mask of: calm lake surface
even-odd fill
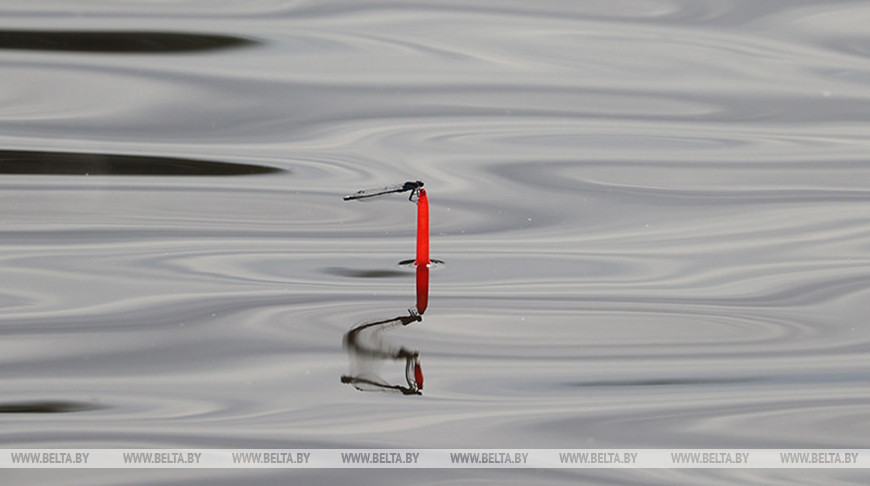
[[[111,2],[6,0],[0,7],[0,438],[1,447],[56,448],[866,448],[870,427],[870,51],[870,2],[651,0],[522,2],[394,1]],[[314,484],[579,484],[866,484],[861,471],[697,470],[554,470],[188,471],[38,470],[0,472],[20,484],[236,484],[243,479]],[[432,257],[445,262],[431,270],[428,308],[422,321],[370,328],[366,353],[348,345],[346,333],[361,325],[406,316],[416,303],[414,270],[398,263],[413,257],[416,209],[403,194],[368,203],[342,201],[343,194],[409,180],[424,180],[431,204]],[[422,395],[356,390],[342,375],[407,387],[401,349],[415,352],[425,378]]]

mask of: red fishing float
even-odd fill
[[[418,210],[417,223],[417,244],[415,264],[418,268],[422,266],[427,266],[431,263],[429,255],[429,204],[427,195],[425,189],[419,187],[417,205]]]

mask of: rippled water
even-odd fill
[[[870,309],[870,6],[865,2],[782,1],[380,2],[122,2],[11,2],[0,5],[0,266],[5,284],[0,287],[0,439],[5,447],[400,447],[430,448],[689,447],[866,447],[870,424],[870,330],[865,321]],[[781,481],[785,484],[862,484],[854,471],[445,471],[421,477],[416,471],[325,471],[296,473],[301,480],[395,482],[718,484]],[[406,315],[416,302],[414,271],[397,263],[413,257],[415,207],[401,196],[367,204],[341,201],[356,189],[419,179],[425,181],[432,204],[432,255],[446,263],[431,271],[428,308],[422,320],[379,327],[367,346],[388,351],[361,357],[344,336],[353,328]],[[50,477],[54,484],[104,484],[237,483],[240,472],[92,471],[58,474],[45,471],[2,473],[9,478]],[[426,380],[420,396],[358,391],[340,378],[364,371],[388,384],[406,386],[401,348],[416,355]]]

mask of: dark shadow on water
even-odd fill
[[[31,401],[29,402],[20,402],[0,403],[0,414],[42,414],[65,413],[80,412],[104,409],[108,407],[92,403],[65,401]]]
[[[323,269],[323,272],[330,275],[353,278],[375,279],[384,278],[400,278],[408,275],[408,270],[402,270],[366,269],[359,269],[344,267],[328,267]],[[432,259],[429,268],[434,269],[438,269],[445,266],[444,261]],[[414,267],[414,260],[405,260],[398,263],[400,266],[408,268]]]
[[[268,166],[176,158],[172,157],[77,153],[26,151],[0,150],[0,174],[29,175],[81,175],[98,176],[102,175],[135,176],[234,176],[286,172],[282,169]]]
[[[323,270],[327,274],[345,277],[358,278],[391,278],[404,277],[408,275],[409,272],[397,270],[366,270],[338,267],[330,267]]]
[[[260,43],[253,40],[229,35],[162,32],[62,31],[16,30],[0,30],[0,49],[47,51],[58,52],[125,53],[177,53],[205,51],[252,46]]]
[[[616,387],[659,386],[692,385],[710,385],[733,384],[744,384],[754,382],[759,380],[744,378],[711,378],[707,379],[701,378],[661,378],[663,379],[633,380],[591,381],[587,382],[571,383],[567,386],[578,387]]]

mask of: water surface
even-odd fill
[[[125,2],[6,2],[0,9],[0,268],[5,284],[0,287],[0,439],[5,447],[572,448],[865,448],[870,420],[870,329],[865,325],[870,305],[870,41],[867,2],[773,1],[466,2]],[[358,326],[406,315],[416,302],[414,271],[397,264],[413,256],[415,207],[402,196],[371,203],[343,202],[341,196],[360,188],[424,180],[432,203],[432,255],[446,263],[431,272],[428,307],[422,320],[382,331],[382,342],[416,353],[426,377],[421,395],[358,390],[341,380],[355,365],[342,337]],[[412,471],[332,471],[292,473],[302,481],[559,483],[712,484],[768,480],[785,484],[863,484],[854,471],[445,471],[423,477]],[[127,471],[16,472],[3,475],[26,482],[43,477],[55,484],[173,484],[177,474]],[[241,473],[188,471],[190,484],[236,484]],[[386,382],[404,383],[404,361],[382,360],[376,371]]]

